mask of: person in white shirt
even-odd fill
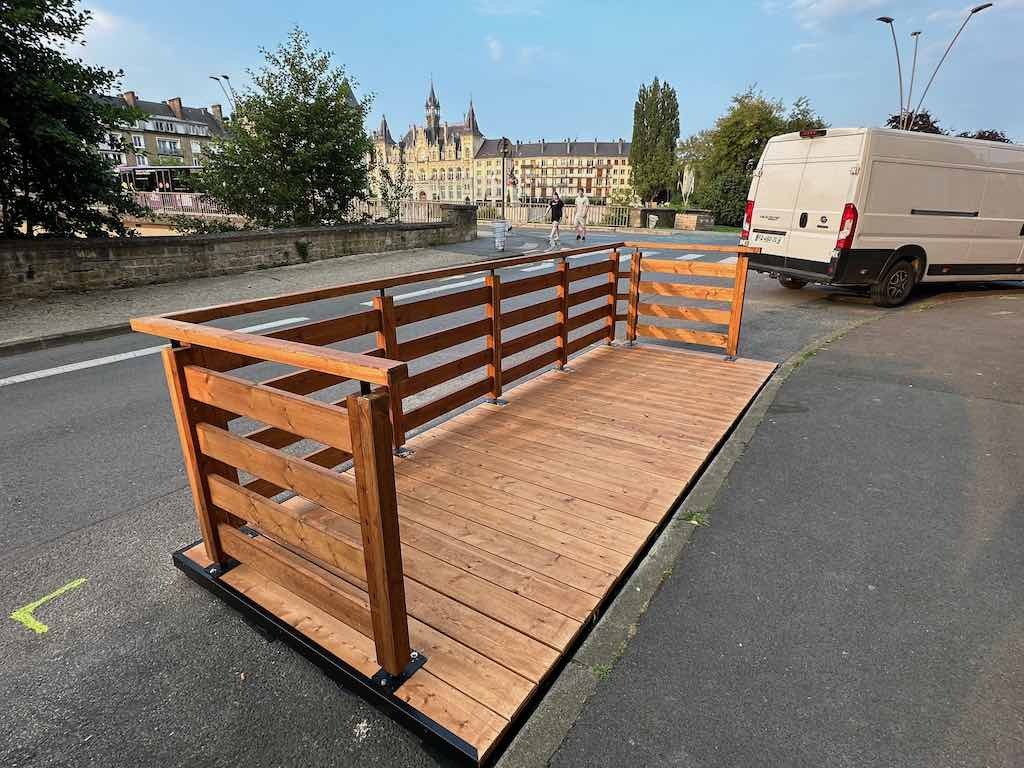
[[[589,199],[581,187],[578,191],[578,195],[575,200],[575,221],[576,237],[577,241],[586,239],[586,226],[590,203]]]

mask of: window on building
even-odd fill
[[[144,136],[137,134],[132,134],[132,143],[135,148],[145,148]]]
[[[159,154],[180,156],[182,154],[180,142],[177,140],[158,138],[157,141],[157,148]]]
[[[175,125],[173,122],[162,120],[154,120],[154,130],[163,132],[172,133],[176,133]]]
[[[135,155],[135,162],[136,166],[144,166],[148,165],[148,159],[146,155],[140,153]]]

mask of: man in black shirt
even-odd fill
[[[556,191],[549,202],[549,207],[552,224],[549,240],[551,247],[555,247],[556,245],[560,245],[560,223],[562,218],[564,203]]]

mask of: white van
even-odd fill
[[[783,286],[799,289],[810,282],[869,289],[876,305],[897,306],[906,300],[917,282],[1024,280],[1024,146],[887,129],[864,128],[838,129],[829,128],[779,135],[769,140],[754,174],[745,213],[741,242],[763,249],[761,254],[750,256],[750,268],[778,277]]]

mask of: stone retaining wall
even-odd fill
[[[44,297],[54,292],[74,292],[127,287],[244,272],[339,257],[347,255],[436,246],[471,241],[477,237],[476,206],[448,204],[442,206],[444,220],[440,223],[355,225],[326,228],[307,228],[175,237],[149,237],[102,239],[20,240],[0,241],[0,299]]]

